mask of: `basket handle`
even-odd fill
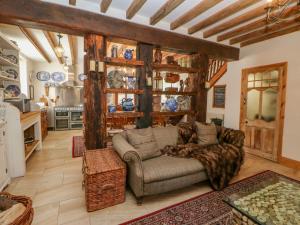
[[[114,189],[115,187],[115,185],[113,184],[106,184],[102,186],[99,190],[100,194],[101,193],[106,190],[110,189]]]

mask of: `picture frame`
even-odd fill
[[[216,108],[225,108],[225,104],[226,90],[226,85],[216,85],[215,87],[214,85],[213,94],[213,107]]]

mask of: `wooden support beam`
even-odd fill
[[[257,29],[265,26],[268,25],[265,17],[257,20],[240,27],[230,31],[218,36],[217,39],[218,42],[223,41],[233,37],[239,36],[245,33],[247,33]],[[297,6],[291,6],[293,7],[289,7],[282,16],[282,18],[287,18],[300,13]]]
[[[292,33],[298,31],[300,31],[300,26],[298,23],[298,25],[281,30],[273,33],[268,34],[258,37],[249,40],[241,43],[241,47],[243,47],[257,43],[267,40],[277,37]]]
[[[68,40],[70,48],[72,63],[72,65],[74,65],[78,64],[78,47],[77,38],[76,36],[68,35]]]
[[[90,34],[90,33],[116,37],[151,44],[155,46],[160,46],[165,49],[171,49],[175,51],[180,51],[189,54],[199,52],[204,53],[213,58],[215,57],[230,61],[239,59],[239,49],[230,46],[222,45],[212,42],[184,35],[163,30],[130,22],[78,9],[74,7],[68,7],[43,1],[31,0],[0,0],[1,9],[0,12],[0,22],[17,25],[21,25],[38,29],[47,30],[69,34],[79,35]]]
[[[227,17],[232,15],[237,12],[250,6],[262,0],[239,0],[234,3],[221,10],[204,20],[196,24],[188,29],[188,33],[191,34],[192,34],[213,24]]]
[[[280,22],[258,30],[236,37],[230,40],[230,44],[232,45],[241,42],[251,39],[271,33],[293,26],[298,24],[300,25],[299,21],[300,17],[297,17],[290,20]]]
[[[44,34],[50,45],[58,60],[60,64],[63,64],[64,63],[63,58],[59,56],[55,50],[55,47],[58,46],[58,43],[54,33],[47,31],[43,31]]]
[[[153,70],[152,66],[153,60],[153,47],[154,46],[146,44],[140,43],[137,46],[137,59],[140,60],[144,61],[144,66],[142,67],[137,68],[137,74],[139,78],[139,89],[141,89],[144,91],[143,94],[138,96],[138,111],[143,112],[144,116],[138,119],[137,122],[137,128],[146,128],[152,125],[152,118],[151,114],[152,110],[152,101],[153,103],[152,94],[152,86],[146,86],[146,82],[147,76],[152,76]]]
[[[203,35],[204,38],[207,38],[226,30],[229,29],[258,17],[266,14],[266,8],[269,4],[270,3],[266,3],[261,6],[258,7],[232,19],[223,23],[204,32]],[[289,2],[290,4],[297,1],[298,0],[294,0]],[[280,3],[283,3],[287,0],[281,0]]]
[[[45,49],[44,49],[40,43],[34,36],[32,32],[28,29],[21,26],[19,26],[19,27],[22,32],[28,39],[37,50],[43,57],[48,63],[51,63],[51,60]]]
[[[126,18],[129,19],[133,18],[133,17],[141,8],[144,4],[145,4],[146,0],[133,0],[133,1],[129,7],[126,12]]]
[[[196,83],[197,83],[196,87],[197,93],[193,102],[195,103],[195,112],[196,120],[200,122],[206,122],[207,101],[207,90],[205,86],[205,82],[206,83],[209,70],[209,59],[207,55],[205,54],[198,54],[194,56],[194,59],[192,63],[192,67],[195,68],[199,68],[198,78]]]
[[[112,1],[113,0],[101,0],[100,9],[100,10],[102,13],[106,13],[106,12],[108,9]]]
[[[173,30],[185,24],[193,19],[219,3],[224,0],[202,0],[201,2],[194,7],[189,11],[185,13],[177,19],[170,24],[170,29]]]
[[[69,5],[74,5],[75,7],[76,3],[76,0],[69,0]]]
[[[95,149],[100,149],[106,147],[106,96],[104,93],[105,85],[105,80],[104,73],[98,72],[98,68],[95,68],[95,71],[90,70],[90,60],[103,62],[106,51],[105,42],[104,37],[97,35],[87,35],[85,38],[85,63],[84,73],[87,74],[87,79],[84,80],[84,129],[85,143],[86,149],[90,150]]]
[[[151,16],[150,20],[150,24],[153,25],[154,25],[159,22],[159,21],[165,17],[181,4],[186,0],[169,0],[152,16]]]

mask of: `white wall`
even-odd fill
[[[266,41],[253,45],[241,48],[241,60],[229,63],[227,73],[219,80],[217,84],[226,84],[226,96],[225,109],[220,109],[212,108],[212,103],[213,87],[208,94],[208,113],[225,113],[224,126],[238,129],[239,127],[241,82],[241,73],[242,69],[252,67],[283,62],[288,62],[287,88],[284,127],[282,153],[283,156],[294,160],[300,161],[300,151],[299,147],[300,141],[300,62],[300,46],[299,42],[300,38],[300,32],[296,32],[285,36]]]

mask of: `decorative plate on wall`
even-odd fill
[[[51,77],[53,81],[57,82],[61,82],[65,80],[65,74],[61,72],[55,72],[51,74]]]
[[[9,97],[13,98],[15,97],[19,97],[19,96],[21,93],[19,86],[11,84],[12,85],[8,85],[5,89],[5,91]]]
[[[8,76],[14,79],[17,79],[18,77],[18,72],[14,69],[7,69],[6,72],[7,73],[11,76]]]
[[[85,74],[79,74],[78,77],[79,81],[83,81],[88,78],[87,77]]]
[[[14,55],[8,55],[6,56],[10,61],[11,62],[15,64],[18,64],[18,58]]]
[[[40,81],[49,81],[50,79],[50,73],[45,71],[41,71],[36,74],[36,78]]]

